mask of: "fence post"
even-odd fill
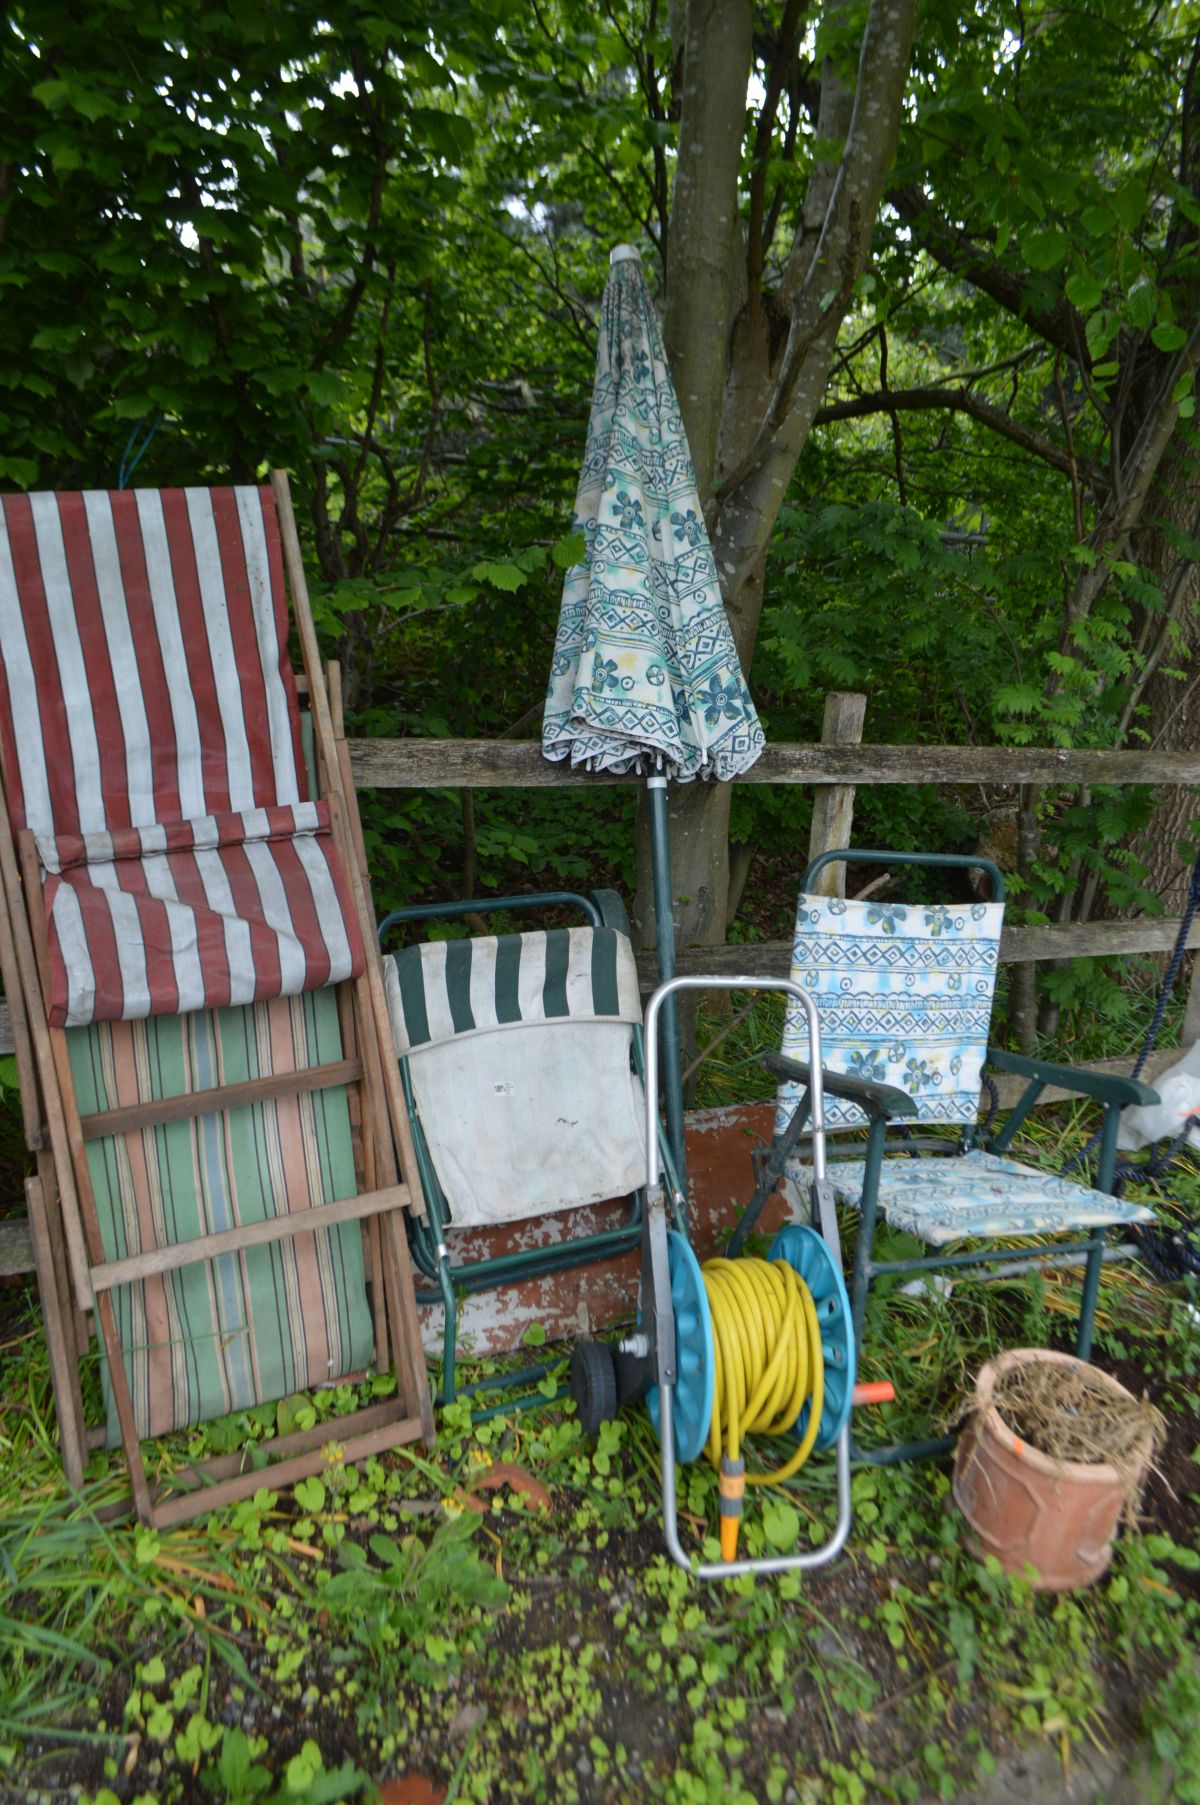
[[[1192,970],[1180,1040],[1181,1050],[1186,1050],[1200,1038],[1200,954],[1194,953],[1192,959]]]
[[[820,785],[815,792],[808,856],[810,862],[824,852],[849,845],[854,809],[855,785]],[[823,744],[861,744],[867,696],[853,692],[829,692],[825,698],[821,740]],[[815,880],[814,894],[845,898],[846,866],[841,862],[824,867]]]

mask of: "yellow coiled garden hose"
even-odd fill
[[[824,1399],[824,1358],[816,1308],[807,1284],[786,1260],[716,1259],[707,1261],[701,1269],[712,1321],[715,1361],[713,1414],[706,1452],[720,1476],[720,1534],[723,1560],[735,1559],[744,1485],[780,1483],[794,1475],[808,1458],[820,1429]],[[805,1404],[810,1404],[807,1425],[794,1453],[776,1469],[746,1472],[742,1455],[742,1442],[748,1434],[782,1435],[793,1428]]]

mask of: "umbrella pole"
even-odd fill
[[[676,976],[676,969],[667,803],[667,776],[655,773],[647,778],[650,813],[650,834],[658,974],[660,984]],[[680,1044],[675,994],[666,999],[662,1008],[662,1066],[667,1135],[680,1189],[687,1196]]]

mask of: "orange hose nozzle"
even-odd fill
[[[719,1526],[722,1560],[728,1564],[736,1559],[739,1531],[745,1488],[745,1464],[741,1458],[734,1460],[727,1455],[722,1458],[719,1476]]]
[[[852,1392],[852,1405],[856,1407],[883,1404],[894,1401],[895,1393],[893,1384],[889,1381],[876,1381],[874,1382],[860,1382],[855,1385]]]

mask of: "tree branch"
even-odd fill
[[[1077,542],[1082,542],[1085,534],[1082,491],[1080,483],[1069,411],[1061,373],[1061,353],[1055,357],[1054,370],[1054,380],[1063,429],[1068,461],[1068,474],[1071,490],[1075,534]]]
[[[776,117],[786,78],[795,57],[799,27],[806,10],[806,0],[787,0],[769,68],[767,84],[756,127],[750,190],[747,260],[749,292],[752,300],[760,293],[765,256],[764,217],[767,173]]]
[[[891,425],[898,499],[901,506],[906,508],[908,499],[904,462],[904,445],[898,410],[890,401],[890,393],[888,381],[888,340],[885,326],[881,323],[879,329],[879,376],[881,392],[884,396]]]
[[[752,443],[713,496],[721,508],[773,521],[800,448],[819,406],[840,322],[867,251],[869,237],[895,147],[915,19],[914,0],[873,0],[863,35],[856,85],[851,96],[827,68],[822,84],[821,136],[845,140],[841,160],[830,181],[828,165],[814,171],[779,295],[789,304],[790,327],[769,400]],[[726,561],[731,582],[740,586],[739,559]],[[823,211],[816,231],[815,211],[823,202]],[[740,494],[753,482],[756,494]]]
[[[679,144],[670,225],[672,264],[664,323],[664,336],[703,505],[711,492],[734,306],[734,254],[739,242],[738,193],[745,108],[753,45],[753,0],[687,0]]]
[[[940,387],[919,387],[860,396],[828,404],[818,409],[814,417],[815,425],[885,413],[908,412],[942,409],[966,414],[1069,477],[1077,469],[1068,452],[1045,435],[1017,420],[1000,408],[965,389],[952,390]],[[1094,466],[1083,472],[1094,488],[1107,489],[1106,479]]]
[[[338,349],[351,329],[375,265],[377,253],[376,235],[381,221],[388,154],[381,127],[380,104],[376,97],[368,110],[369,120],[379,133],[368,213],[364,228],[362,257],[359,269],[320,349],[314,353],[313,367],[320,370]],[[364,75],[357,67],[354,74],[359,100],[364,101]]]
[[[1155,393],[1146,408],[1142,424],[1128,455],[1122,459],[1122,492],[1112,495],[1089,536],[1088,545],[1096,555],[1092,564],[1081,569],[1066,601],[1060,650],[1068,649],[1075,629],[1088,615],[1109,580],[1112,565],[1124,555],[1129,539],[1143,512],[1156,474],[1179,420],[1179,403],[1171,398],[1182,374],[1193,369],[1200,354],[1200,325],[1196,325],[1182,350],[1163,362]],[[1054,695],[1062,680],[1056,676],[1047,693]]]
[[[1079,313],[1063,298],[1049,310],[1035,310],[1024,300],[1026,283],[1021,273],[1002,268],[969,235],[939,216],[923,189],[915,183],[896,187],[887,198],[912,231],[915,242],[948,272],[965,280],[997,302],[1007,312],[1016,317],[1049,344],[1089,370],[1091,363]]]

